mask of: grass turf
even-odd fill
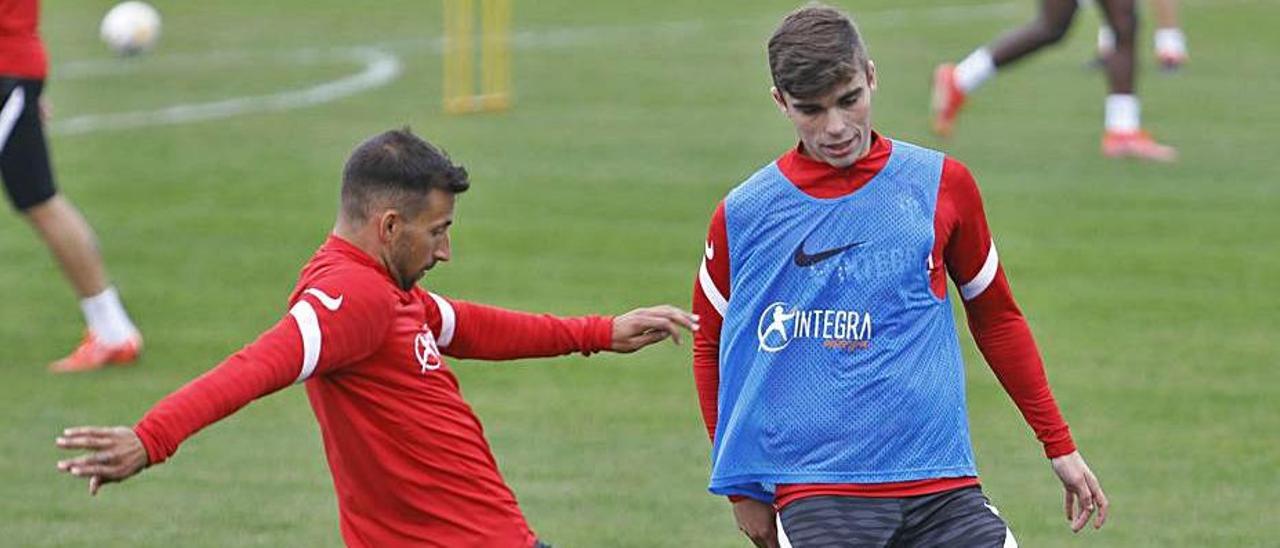
[[[101,2],[45,2],[43,30],[54,62],[49,91],[59,119],[303,88],[360,70],[351,61],[289,63],[283,54],[314,47],[374,45],[401,57],[405,73],[388,87],[320,106],[198,123],[52,137],[59,184],[95,225],[114,280],[147,338],[147,354],[138,367],[77,376],[51,377],[42,366],[72,348],[82,327],[75,301],[46,252],[16,215],[0,216],[0,417],[0,528],[8,545],[338,546],[336,507],[317,431],[301,390],[290,389],[252,405],[187,442],[174,460],[91,500],[82,485],[55,473],[52,440],[64,425],[132,423],[154,401],[214,364],[280,317],[297,271],[332,224],[340,166],[354,143],[384,128],[409,124],[470,167],[475,187],[459,201],[454,261],[428,274],[427,287],[460,298],[557,313],[617,312],[651,302],[687,303],[708,215],[726,190],[792,144],[791,128],[769,103],[762,43],[791,2],[517,3],[516,109],[502,114],[446,118],[439,107],[438,5],[404,0],[373,3],[233,0],[215,3],[159,3],[166,23],[159,51],[136,59],[112,61],[94,38]],[[1114,502],[1112,523],[1086,541],[1095,546],[1265,545],[1280,531],[1267,514],[1280,469],[1276,383],[1280,216],[1272,154],[1280,79],[1273,69],[1280,38],[1247,30],[1279,19],[1273,0],[1184,3],[1193,60],[1182,74],[1156,75],[1143,32],[1141,91],[1147,125],[1184,155],[1172,166],[1106,161],[1097,152],[1104,85],[1100,75],[1084,71],[1097,15],[1084,9],[1067,43],[1001,75],[971,100],[950,143],[927,136],[927,80],[934,62],[953,60],[1032,14],[1033,2],[867,0],[854,7],[880,73],[875,125],[885,134],[944,149],[967,163],[978,177],[1006,269],[1040,343],[1056,394],[1080,445]],[[557,546],[744,546],[724,501],[706,494],[707,444],[696,410],[687,347],[661,347],[633,356],[454,366],[534,529]],[[1075,544],[1062,518],[1060,489],[1033,437],[964,336],[969,366],[970,418],[985,487],[1026,547]],[[107,75],[76,73],[79,61],[106,68]]]

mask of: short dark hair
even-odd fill
[[[385,204],[400,209],[402,214],[415,217],[426,202],[422,199],[433,189],[440,189],[454,194],[466,191],[470,185],[466,169],[453,163],[445,152],[417,136],[406,127],[384,132],[361,143],[351,154],[344,167],[341,194],[341,210],[346,218],[355,221],[367,221],[373,207]]]
[[[833,7],[815,2],[798,9],[787,15],[774,32],[768,43],[768,59],[774,87],[797,98],[811,99],[822,95],[838,85],[848,82],[860,71],[867,70],[869,56],[857,27],[847,14]]]

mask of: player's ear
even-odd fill
[[[776,86],[770,88],[772,98],[779,110],[785,115],[787,112],[787,105],[786,98]]]
[[[378,218],[378,229],[379,241],[385,244],[389,243],[392,239],[397,231],[401,230],[403,220],[395,209],[385,209],[380,214]]]
[[[868,59],[866,63],[866,76],[868,89],[873,92],[877,89],[877,79],[875,65],[872,60]]]

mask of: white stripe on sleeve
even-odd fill
[[[299,375],[294,384],[305,381],[312,375],[318,362],[322,344],[322,337],[316,313],[311,304],[304,300],[299,300],[289,311],[290,315],[294,317],[303,341],[303,358]]]
[[[438,346],[442,348],[449,346],[455,331],[456,314],[453,308],[449,302],[443,298],[433,293],[428,292],[429,296],[434,300],[438,307],[441,317],[441,328],[436,341]]]
[[[7,139],[21,114],[25,106],[25,94],[24,89],[20,86],[16,86],[11,93],[7,101],[5,100],[3,109],[0,109],[0,151],[4,150]]]
[[[727,307],[727,300],[720,292],[711,277],[704,258],[700,267],[699,278],[699,284],[704,294],[715,310],[723,317]]]
[[[982,267],[972,280],[964,284],[960,288],[961,295],[964,301],[972,300],[980,295],[987,289],[994,279],[999,265],[997,251],[993,240],[992,239],[986,259]]]

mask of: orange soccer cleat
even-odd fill
[[[69,355],[49,365],[49,371],[57,373],[63,373],[89,371],[101,369],[113,365],[128,365],[136,361],[142,350],[142,340],[140,335],[135,333],[123,342],[115,345],[107,345],[97,340],[92,332],[87,332],[80,345]]]
[[[1102,142],[1102,152],[1105,156],[1113,158],[1131,158],[1164,162],[1171,162],[1176,160],[1178,151],[1173,147],[1157,143],[1147,132],[1140,130],[1126,132],[1114,131],[1107,131],[1104,135]]]
[[[934,74],[932,92],[932,105],[933,119],[932,128],[935,133],[943,137],[949,137],[951,133],[957,115],[965,100],[965,94],[957,86],[955,80],[955,66],[951,64],[942,64],[936,67]]]

